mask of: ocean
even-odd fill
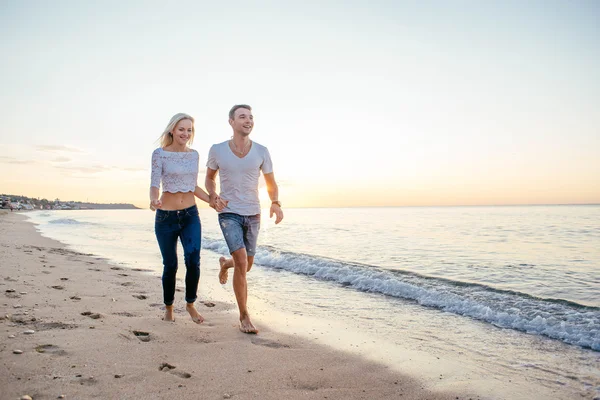
[[[569,385],[578,393],[600,395],[600,205],[576,206],[392,207],[388,208],[286,209],[284,222],[276,226],[264,211],[255,265],[248,275],[251,298],[284,315],[306,318],[332,328],[341,326],[360,335],[367,333],[372,346],[362,345],[362,352],[370,352],[380,339],[390,345],[419,349],[426,344],[428,353],[462,357],[488,364],[495,374],[525,374],[545,385]],[[148,268],[160,274],[161,260],[153,230],[153,213],[148,210],[79,210],[75,211],[36,211],[27,214],[44,236],[59,240],[75,250],[105,258],[118,265],[134,268]],[[227,255],[214,210],[202,208],[201,215],[204,254]],[[216,279],[217,265],[201,265],[201,292],[204,279]],[[336,344],[330,335],[321,335],[321,343]],[[304,335],[315,338],[310,329],[305,329]]]

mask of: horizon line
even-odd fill
[[[411,207],[506,207],[529,206],[599,206],[600,202],[593,202],[591,203],[519,203],[499,204],[495,203],[481,204],[441,204],[419,205],[365,205],[343,206],[338,207],[334,206],[305,206],[283,207],[288,209],[305,208],[388,208]],[[145,210],[145,207],[138,207],[135,202],[126,202],[122,201],[116,202],[105,202],[74,200],[61,200],[61,202],[73,202],[93,204],[128,204]],[[1,194],[4,196],[13,196],[24,197],[37,200],[41,200],[43,198],[37,197],[31,197],[26,195],[10,194]],[[200,203],[201,207],[206,204]]]

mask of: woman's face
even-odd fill
[[[186,145],[192,136],[193,130],[193,124],[191,120],[187,119],[182,119],[184,120],[179,121],[171,133],[173,134],[174,143],[178,144],[178,145],[182,146]]]

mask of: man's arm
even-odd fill
[[[280,223],[284,216],[281,207],[278,203],[279,202],[278,193],[278,186],[275,180],[274,173],[264,174],[265,182],[267,187],[267,191],[272,202],[270,209],[270,217],[272,218],[275,213],[276,216],[275,224]]]

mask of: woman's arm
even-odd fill
[[[151,185],[150,192],[150,209],[154,211],[156,209],[158,209],[162,207],[162,203],[159,197],[160,197],[160,193],[159,188],[152,186]]]
[[[201,200],[207,203],[210,203],[210,199],[208,194],[201,188],[198,186],[196,186],[193,194]]]
[[[156,208],[157,209],[162,207],[162,203],[160,199],[160,184],[162,173],[162,161],[159,154],[158,149],[152,153],[151,172],[150,200],[150,208],[153,212]]]
[[[201,188],[197,186],[196,187],[194,193],[195,196],[209,204],[214,209],[219,212],[223,210],[227,205],[228,201],[224,200],[217,195],[215,199],[214,204],[211,204],[210,200],[211,200],[209,195]]]

